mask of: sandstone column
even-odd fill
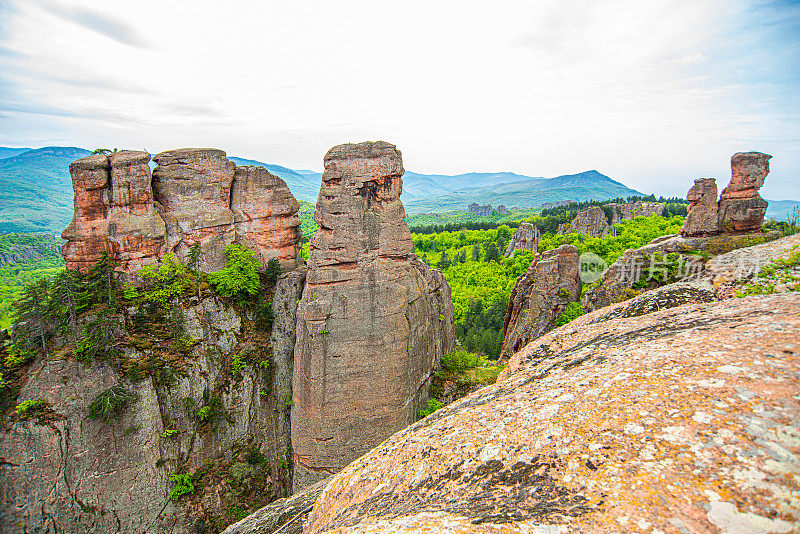
[[[680,232],[683,237],[713,235],[719,232],[718,221],[717,186],[714,178],[701,178],[696,180],[694,186],[688,191],[686,199],[690,202],[684,224]]]
[[[722,192],[719,204],[719,227],[724,232],[747,232],[760,230],[768,204],[758,193],[769,171],[769,160],[772,156],[758,152],[734,153],[731,159],[732,178],[729,184]]]
[[[277,258],[284,270],[293,270],[302,260],[298,261],[299,255],[298,246],[301,236],[300,221],[297,215],[299,204],[282,179],[269,173],[264,167],[236,166],[231,195],[231,207],[235,220],[235,238],[237,242],[256,252],[260,262],[265,266],[270,259]]]
[[[154,169],[152,183],[155,200],[163,207],[163,215],[166,225],[166,252],[174,252],[185,262],[190,246],[196,241],[201,242],[202,258],[200,268],[204,271],[217,271],[227,264],[224,247],[234,242],[235,236],[233,224],[234,216],[230,208],[231,190],[236,165],[227,159],[224,151],[215,149],[186,148],[159,153],[153,158],[158,166]]]
[[[334,473],[416,419],[418,411],[426,401],[428,383],[443,353],[449,352],[454,346],[453,313],[450,289],[438,271],[429,269],[411,254],[413,248],[401,200],[403,166],[400,151],[386,141],[335,146],[324,156],[325,171],[314,217],[321,229],[312,239],[307,281],[299,307],[294,372],[292,431],[295,465],[294,490]]]

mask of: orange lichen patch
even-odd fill
[[[792,293],[678,307],[639,317],[594,323],[604,310],[583,317],[531,343],[511,359],[511,366],[496,384],[477,391],[399,433],[334,477],[319,499],[306,526],[306,532],[424,531],[440,522],[453,521],[452,532],[791,532],[800,517],[800,296]]]

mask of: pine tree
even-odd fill
[[[446,251],[443,251],[439,261],[438,264],[438,268],[443,271],[448,268],[451,264],[451,262],[449,256]]]
[[[30,336],[37,339],[45,356],[49,355],[46,342],[46,336],[53,329],[49,309],[50,281],[46,278],[42,278],[25,287],[21,296],[14,304],[17,319],[17,323],[24,323]],[[28,340],[33,343],[32,338]]]
[[[80,273],[64,269],[56,277],[52,285],[51,311],[56,317],[60,317],[69,320],[70,331],[74,337],[76,335],[77,297],[80,290]]]
[[[496,243],[491,242],[486,245],[486,251],[485,260],[487,263],[493,261],[499,263],[501,258],[500,255],[499,250]]]

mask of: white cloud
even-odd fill
[[[505,170],[544,177],[595,168],[640,190],[682,195],[696,177],[710,175],[726,182],[732,152],[755,148],[773,154],[773,172],[765,188],[765,196],[800,198],[795,178],[800,172],[798,10],[790,4],[757,4],[741,1],[591,1],[407,2],[391,4],[360,0],[291,2],[114,2],[40,0],[14,3],[0,14],[0,66],[4,73],[0,88],[0,144],[53,144],[146,147],[153,151],[182,146],[218,146],[234,154],[301,168],[319,168],[327,148],[341,142],[380,138],[395,142],[403,150],[406,168],[422,172]]]

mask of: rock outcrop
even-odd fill
[[[282,534],[302,534],[303,526],[313,505],[329,480],[325,479],[296,493],[289,497],[278,499],[242,520],[224,529],[223,534],[271,534],[280,532]]]
[[[637,201],[630,201],[624,204],[618,203],[610,203],[603,206],[607,208],[611,208],[612,212],[612,216],[611,225],[615,225],[624,220],[631,220],[637,217],[648,217],[652,215],[663,215],[664,203],[641,201]]]
[[[530,341],[553,329],[561,313],[570,302],[580,301],[582,286],[580,275],[579,249],[573,245],[562,245],[556,249],[544,252],[532,262],[527,271],[517,281],[511,293],[504,321],[504,338],[500,358],[507,358],[520,349]]]
[[[263,264],[276,257],[284,269],[291,269],[302,263],[298,258],[299,228],[298,205],[283,181],[260,167],[237,167],[218,149],[179,149],[158,154],[153,158],[158,165],[151,175],[149,164],[150,155],[144,152],[122,151],[107,156],[97,154],[78,160],[70,165],[75,195],[75,210],[72,222],[61,236],[67,241],[62,250],[69,269],[87,269],[105,252],[120,265],[119,270],[131,272],[145,265],[156,263],[165,253],[172,252],[185,261],[191,244],[201,243],[201,270],[214,271],[226,266],[225,246],[238,241],[254,250]]]
[[[540,237],[540,233],[537,226],[527,222],[522,222],[513,235],[505,251],[504,255],[508,257],[512,256],[515,250],[530,251],[536,251]]]
[[[412,255],[412,244],[401,200],[403,166],[400,152],[388,142],[339,145],[325,154],[323,180],[314,218],[321,228],[312,239],[307,282],[299,307],[298,332],[295,353],[292,423],[292,442],[294,450],[294,485],[296,490],[336,472],[414,420],[427,398],[427,387],[442,355],[452,350],[454,343],[453,311],[449,287],[438,270],[430,270]]]
[[[700,237],[711,236],[722,233],[729,234],[756,232],[761,229],[768,204],[758,193],[769,171],[769,155],[758,152],[734,153],[731,159],[732,178],[729,184],[722,192],[718,203],[716,199],[717,191],[715,180],[710,178],[698,179],[688,193],[687,198],[690,202],[689,211],[681,232],[682,237]]]
[[[771,156],[759,152],[735,153],[731,159],[732,178],[728,186],[722,191],[719,204],[719,212],[720,230],[724,232],[750,232],[760,230],[768,204],[758,193],[769,171],[769,160]]]
[[[479,205],[476,203],[472,203],[467,207],[467,211],[475,214],[479,216],[491,216],[493,210],[490,204],[483,206]]]
[[[584,210],[579,212],[569,225],[560,226],[558,233],[564,235],[575,232],[590,236],[599,237],[608,233],[609,223],[605,213],[601,207],[597,206],[592,206]]]
[[[223,518],[238,492],[262,495],[264,499],[291,493],[289,410],[286,399],[290,398],[296,321],[296,303],[302,292],[304,272],[300,270],[279,277],[273,301],[275,324],[268,344],[255,344],[238,311],[211,296],[179,306],[187,337],[198,342],[182,359],[150,340],[142,345],[120,335],[118,362],[80,361],[69,356],[69,351],[54,351],[50,358],[39,357],[32,365],[17,402],[40,398],[46,400],[54,412],[48,422],[9,420],[0,440],[0,532],[144,532],[186,534],[215,528],[214,518]],[[88,408],[100,393],[117,384],[136,394],[136,399],[118,417],[107,423],[87,417]],[[176,472],[205,472],[204,489],[175,502],[166,496],[175,485],[169,476]],[[230,359],[234,354],[251,353],[257,362],[267,360],[269,365],[244,363],[237,375],[231,376]],[[198,412],[217,395],[218,420],[212,425],[198,417]],[[157,365],[157,372],[143,378],[132,370]],[[121,327],[132,317],[113,316]],[[247,451],[254,451],[255,457],[246,457]]]
[[[335,476],[317,500],[304,530],[306,534],[430,531],[475,532],[765,532],[792,532],[800,521],[796,475],[800,467],[797,437],[800,432],[800,408],[795,397],[800,385],[800,300],[796,293],[681,306],[634,318],[591,323],[601,311],[585,316],[534,341],[516,354],[500,380],[442,409],[397,434]]]
[[[502,204],[498,206],[496,211],[500,214],[506,215],[510,213],[509,209],[504,205],[502,205]]]
[[[683,237],[716,235],[719,231],[718,222],[717,186],[714,178],[701,178],[694,181],[694,185],[688,192],[686,197],[689,201],[688,212],[683,226],[680,233]]]
[[[66,240],[62,252],[69,269],[85,269],[92,266],[104,252],[120,264],[120,269],[126,271],[136,270],[144,265],[155,263],[165,250],[165,224],[153,203],[149,165],[150,155],[144,152],[124,151],[107,156],[96,154],[73,162],[69,167],[75,193],[73,220],[61,235]]]

